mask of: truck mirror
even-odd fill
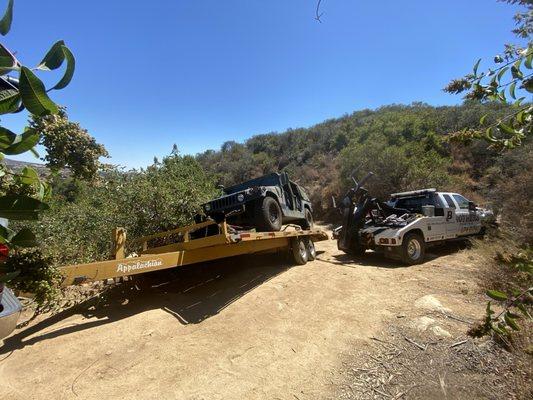
[[[469,210],[474,211],[475,211],[477,207],[475,203],[473,201],[469,201],[468,204],[468,206]]]

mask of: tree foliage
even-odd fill
[[[35,289],[37,304],[48,300],[53,293],[54,277],[56,273],[46,259],[41,257],[38,251],[22,250],[40,245],[31,229],[15,222],[37,220],[42,213],[49,208],[48,202],[51,198],[50,187],[47,180],[41,178],[35,169],[26,166],[20,171],[14,171],[7,167],[3,160],[6,155],[17,155],[30,151],[37,154],[34,148],[40,142],[49,152],[45,158],[53,168],[70,167],[76,177],[91,178],[95,175],[99,156],[106,154],[103,147],[96,144],[92,138],[76,124],[69,123],[64,112],[49,98],[48,91],[63,89],[71,82],[75,68],[75,58],[62,39],[53,45],[36,67],[30,68],[22,64],[13,53],[0,43],[0,115],[15,113],[26,109],[30,115],[32,122],[20,135],[0,126],[0,218],[5,219],[0,222],[0,243],[8,246],[11,251],[10,256],[5,263],[0,264],[0,284],[11,282],[22,290]],[[47,89],[36,73],[43,71],[57,70],[64,65],[63,74],[55,85]],[[9,0],[4,15],[0,20],[0,34],[5,35],[10,31],[13,18],[14,0]]]
[[[128,241],[137,237],[175,228],[192,223],[194,215],[200,211],[199,205],[213,197],[217,192],[212,177],[205,173],[194,157],[180,155],[175,152],[143,170],[123,171],[113,168],[107,170],[95,185],[72,180],[57,179],[53,184],[55,194],[48,212],[44,213],[40,221],[34,225],[44,255],[51,258],[57,266],[108,259],[110,255],[110,236],[112,228],[121,226],[127,229]]]
[[[30,128],[41,134],[40,144],[46,148],[46,154],[42,159],[51,171],[56,172],[63,168],[68,168],[74,177],[90,181],[96,178],[100,165],[99,158],[109,156],[103,145],[97,143],[95,139],[84,129],[77,123],[69,121],[68,116],[64,108],[60,108],[57,114],[40,116],[32,115],[30,122]]]
[[[492,64],[486,71],[480,72],[481,58],[476,62],[472,72],[461,78],[452,80],[443,90],[453,94],[465,93],[465,98],[483,102],[489,101],[511,104],[509,113],[495,120],[483,116],[480,120],[480,127],[470,127],[457,131],[450,137],[454,140],[470,142],[474,139],[481,139],[486,141],[493,147],[497,149],[510,149],[522,145],[525,139],[533,133],[533,106],[531,102],[531,93],[533,93],[533,43],[531,39],[533,31],[533,2],[525,0],[506,0],[507,3],[522,5],[526,9],[515,15],[516,26],[513,31],[519,38],[523,39],[523,43],[505,45],[503,53],[495,56]]]

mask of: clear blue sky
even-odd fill
[[[54,101],[68,106],[70,118],[81,123],[111,154],[110,162],[131,167],[147,166],[157,156],[168,154],[175,142],[183,153],[195,153],[218,147],[226,140],[242,141],[255,134],[307,126],[363,108],[375,108],[385,104],[422,101],[435,105],[460,103],[461,98],[443,93],[441,89],[449,80],[470,71],[477,57],[490,58],[501,50],[503,43],[515,40],[510,32],[515,8],[492,0],[456,0],[438,1],[416,0],[323,0],[322,24],[314,20],[315,0],[224,0],[76,1],[68,0],[38,1],[16,0],[12,31],[3,40],[25,64],[36,65],[55,40],[64,39],[77,58],[77,69],[70,87],[52,94]],[[1,120],[6,127],[21,130],[26,116],[7,116]],[[59,78],[59,72],[40,75],[49,83]]]

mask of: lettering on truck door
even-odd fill
[[[456,206],[454,202],[449,194],[441,194],[442,198],[445,204],[444,211],[446,222],[446,238],[455,238],[459,233],[459,229],[458,225],[456,221]]]
[[[458,194],[453,194],[453,199],[455,202],[457,207],[456,216],[456,220],[458,228],[458,235],[463,236],[477,233],[480,229],[480,219],[475,210],[470,210],[469,203],[467,199],[462,196]]]

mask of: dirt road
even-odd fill
[[[446,249],[421,266],[405,267],[371,254],[362,262],[355,262],[337,250],[334,241],[317,243],[319,259],[304,266],[293,267],[277,258],[242,258],[184,269],[158,281],[157,287],[141,290],[125,285],[113,289],[103,300],[84,304],[50,318],[44,318],[14,333],[0,349],[0,399],[11,399],[295,399],[338,398],[346,375],[346,357],[369,350],[377,338],[385,338],[391,325],[397,323],[430,341],[452,343],[465,338],[466,322],[482,315],[484,302],[475,282],[475,265],[468,250]],[[453,383],[448,383],[448,393],[453,393]],[[364,363],[364,359],[352,359],[352,363]],[[436,397],[440,381],[435,377]]]

